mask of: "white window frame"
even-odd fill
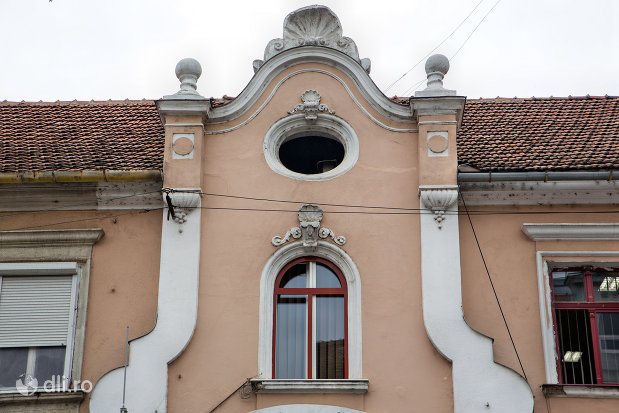
[[[2,285],[3,277],[10,276],[21,276],[25,277],[34,276],[72,276],[71,295],[70,301],[72,308],[69,317],[65,348],[65,359],[63,371],[63,380],[60,384],[62,388],[69,389],[71,384],[76,324],[78,306],[79,286],[81,271],[77,262],[50,262],[22,263],[11,262],[7,263],[0,263],[0,300],[2,295]],[[39,346],[33,346],[29,348],[26,374],[33,375],[32,367],[35,349]],[[11,392],[15,392],[16,388],[0,388],[0,392],[4,393]],[[44,385],[40,382],[39,387]]]
[[[93,245],[103,237],[104,231],[98,227],[87,229],[27,230],[0,231],[0,263],[11,265],[15,268],[11,271],[26,271],[30,274],[38,268],[47,268],[48,274],[58,271],[65,272],[65,265],[76,265],[76,299],[77,307],[74,320],[73,339],[69,342],[73,348],[68,353],[71,361],[68,375],[73,382],[81,380],[89,286]],[[18,396],[11,394],[6,397],[19,397],[25,400],[29,397],[38,398],[52,396],[57,393],[39,392],[32,396]],[[69,402],[80,404],[82,395],[80,390],[71,389],[76,398],[73,400],[65,399]],[[55,267],[49,263],[57,263]]]
[[[282,247],[275,252],[267,262],[262,272],[260,291],[258,367],[258,379],[261,383],[261,387],[266,391],[270,387],[279,386],[272,391],[281,392],[298,390],[299,386],[303,386],[303,392],[345,392],[362,393],[368,390],[368,381],[362,378],[361,281],[359,272],[355,264],[345,251],[334,245],[324,241],[319,241],[315,249],[304,247],[302,240]],[[330,261],[341,270],[346,280],[348,291],[348,375],[349,379],[343,380],[273,380],[272,376],[273,324],[273,297],[276,278],[284,266],[292,260],[308,256],[313,256],[323,258]]]
[[[560,267],[579,267],[591,265],[619,266],[619,251],[537,251],[536,255],[537,267],[539,301],[540,303],[540,317],[547,384],[559,384],[556,359],[557,360],[559,356],[556,351],[556,344],[552,314],[552,308],[551,285],[550,274],[553,268]],[[590,257],[592,260],[585,260]],[[598,258],[606,258],[601,260]]]

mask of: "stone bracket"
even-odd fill
[[[442,224],[446,219],[445,212],[456,203],[458,195],[458,186],[419,186],[419,195],[423,205],[434,213],[434,219],[439,229],[442,229]]]
[[[163,188],[162,190],[165,203],[168,205],[169,213],[177,224],[183,224],[187,221],[187,217],[195,208],[199,206],[201,197],[201,189],[181,189]]]

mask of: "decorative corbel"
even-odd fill
[[[305,247],[316,248],[319,239],[325,239],[329,237],[337,244],[341,246],[346,243],[346,238],[342,236],[335,236],[335,234],[331,229],[324,227],[319,227],[323,217],[323,212],[321,208],[316,205],[308,204],[303,204],[298,211],[299,227],[294,227],[287,231],[284,237],[276,236],[272,238],[272,245],[278,247],[289,241],[291,237],[295,239],[301,238]]]
[[[313,90],[306,90],[301,96],[303,103],[301,104],[297,104],[292,110],[287,113],[292,114],[296,112],[303,112],[305,115],[305,119],[310,121],[317,119],[317,114],[320,112],[326,112],[330,114],[334,114],[335,112],[330,110],[328,106],[320,103],[321,96],[317,91]]]
[[[458,195],[458,186],[419,186],[419,195],[424,206],[435,214],[434,219],[439,229],[442,229],[442,223],[446,220],[445,212],[456,203]]]
[[[201,189],[188,189],[178,190],[180,189],[163,188],[164,201],[168,207],[168,218],[172,217],[174,221],[179,224],[183,224],[187,221],[187,217],[195,208],[199,206],[201,195]]]

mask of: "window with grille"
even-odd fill
[[[559,380],[562,384],[600,384],[619,385],[619,268],[564,268],[552,270],[552,303],[557,351],[557,364]]]
[[[306,257],[289,262],[282,270],[275,281],[274,302],[273,377],[277,379],[348,379],[347,356],[347,288],[345,279],[340,270],[329,261],[315,257]]]

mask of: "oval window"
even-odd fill
[[[282,164],[288,169],[294,172],[311,175],[323,173],[332,170],[342,163],[345,153],[345,148],[338,140],[322,136],[300,136],[288,140],[281,144],[279,151],[279,157]]]
[[[324,180],[336,177],[350,170],[357,161],[359,149],[357,136],[353,128],[341,118],[328,114],[319,114],[318,118],[308,123],[302,113],[281,119],[271,126],[265,137],[263,144],[266,161],[275,172],[291,178],[303,180]]]

